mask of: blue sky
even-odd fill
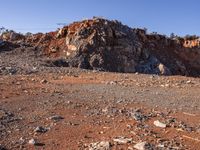
[[[3,26],[10,29],[13,29],[19,32],[46,32],[54,30],[59,27],[56,23],[66,23],[68,24],[74,21],[77,21],[86,18],[90,18],[94,16],[100,16],[104,17],[108,19],[116,19],[127,25],[131,27],[144,27],[148,28],[148,31],[152,32],[154,31],[159,33],[168,35],[172,32],[179,35],[193,34],[200,35],[200,0],[1,0],[0,2],[1,6],[0,11],[0,27]]]

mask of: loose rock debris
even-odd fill
[[[161,128],[166,128],[167,126],[167,125],[163,123],[158,120],[156,120],[155,122],[154,120],[154,125]]]
[[[145,142],[141,142],[134,145],[134,147],[135,149],[140,150],[153,150],[153,146],[152,148],[151,145],[149,143]]]
[[[38,143],[35,139],[31,139],[27,142],[32,145],[37,145]]]
[[[39,126],[35,128],[34,131],[35,132],[44,133],[48,131],[48,129],[41,126]]]
[[[59,150],[68,147],[74,149],[97,148],[99,147],[108,149],[134,149],[135,144],[145,141],[150,149],[194,149],[198,146],[192,143],[192,141],[199,142],[191,138],[199,136],[198,113],[194,116],[184,114],[186,107],[182,113],[177,109],[178,103],[176,103],[182,95],[175,95],[176,99],[172,102],[177,106],[171,105],[168,101],[172,99],[172,91],[167,91],[156,84],[166,81],[172,84],[178,82],[180,78],[186,82],[188,77],[177,77],[178,79],[166,77],[157,77],[153,80],[149,76],[137,75],[129,75],[109,73],[74,70],[74,72],[70,69],[72,73],[65,75],[55,74],[47,74],[20,76],[2,76],[3,80],[0,79],[0,87],[1,91],[0,96],[9,96],[0,102],[4,108],[1,111],[0,117],[1,123],[1,140],[4,147],[10,149],[18,149],[14,147],[23,147],[27,150],[33,147],[52,149],[51,140],[58,144],[57,146]],[[165,98],[167,101],[146,101],[142,104],[140,99],[148,99],[151,97],[158,99],[157,95],[151,95],[151,93],[158,92],[168,94],[169,98]],[[129,83],[128,87],[120,84],[108,85],[101,81],[118,81],[124,79],[124,84]],[[190,87],[193,92],[199,90],[198,79],[193,79],[194,87]],[[174,88],[172,85],[174,91],[180,91],[184,90],[188,91],[188,84],[184,84],[183,89]],[[29,139],[33,139],[39,144],[29,144]],[[49,84],[40,84],[43,79],[47,80]],[[135,85],[135,81],[143,84],[142,86]],[[193,94],[195,100],[199,92]],[[157,121],[158,127],[154,125],[154,121]],[[168,106],[167,108],[163,109],[160,108]],[[188,92],[184,92],[186,97]],[[77,84],[71,84],[72,81]],[[26,89],[26,93],[22,92]],[[134,81],[129,81],[134,78]],[[137,91],[132,90],[137,88]],[[18,94],[14,93],[15,90]],[[153,102],[152,106],[150,102]]]
[[[115,138],[112,140],[118,144],[124,144],[132,142],[132,138],[120,137],[116,137],[118,138]]]
[[[56,122],[61,120],[64,119],[63,117],[58,115],[54,115],[54,116],[49,117],[49,119],[55,121]]]
[[[109,142],[105,141],[100,141],[102,142],[92,143],[90,144],[89,149],[90,150],[110,150],[111,148],[111,146]]]
[[[117,21],[111,21],[100,18],[95,18],[73,23],[57,31],[45,34],[41,33],[36,34],[22,35],[15,33],[8,33],[1,38],[0,43],[0,145],[4,149],[56,149],[60,150],[65,149],[132,149],[136,146],[141,149],[188,149],[194,150],[199,149],[199,139],[200,135],[199,128],[199,105],[200,82],[199,78],[185,77],[189,76],[199,77],[199,53],[199,47],[191,44],[186,44],[196,39],[189,39],[181,38],[173,39],[157,34],[147,34],[143,30],[130,28]],[[159,76],[161,75],[185,75],[183,76]],[[123,74],[117,73],[110,72],[123,72]],[[39,143],[41,140],[43,144]]]

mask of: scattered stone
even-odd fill
[[[49,82],[45,79],[43,79],[43,81],[42,79],[40,83],[45,84]]]
[[[57,122],[58,121],[63,120],[61,119],[65,119],[63,117],[58,115],[53,115],[55,116],[51,116],[49,119]]]
[[[110,81],[109,84],[112,85],[116,85],[117,83],[117,81]]]
[[[135,145],[134,146],[135,149],[140,150],[153,150],[153,148],[149,143],[145,142],[142,142],[138,143]]]
[[[195,130],[194,127],[191,127],[184,123],[185,122],[180,122],[179,126],[178,124],[178,128],[179,128],[188,132],[191,132]]]
[[[110,142],[104,141],[100,141],[102,142],[91,143],[89,146],[89,150],[110,150],[111,149],[111,145]]]
[[[25,144],[25,140],[22,136],[19,140],[19,142],[21,145]]]
[[[131,114],[132,117],[137,121],[144,121],[148,119],[148,117],[142,114],[141,110],[137,109],[139,110],[137,110],[132,113]]]
[[[41,126],[39,126],[35,128],[34,132],[37,132],[44,133],[48,131],[48,129]]]
[[[154,125],[161,128],[166,128],[167,126],[167,125],[163,123],[158,120],[156,120],[155,122],[154,120]]]
[[[132,142],[132,138],[120,137],[118,137],[112,140],[118,144],[122,144],[131,143]]]
[[[74,102],[70,101],[67,101],[67,104],[72,104]]]
[[[185,82],[187,83],[185,84],[189,84],[192,83],[192,82],[193,81],[189,80]]]
[[[31,145],[37,145],[38,143],[35,139],[31,139],[27,142]]]

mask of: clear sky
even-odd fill
[[[159,33],[168,35],[173,32],[179,35],[193,34],[200,35],[200,0],[0,0],[0,27],[3,26],[10,29],[13,29],[19,32],[46,32],[54,30],[59,27],[56,23],[66,23],[68,24],[72,22],[87,18],[90,18],[94,16],[100,16],[104,17],[108,19],[116,19],[127,25],[131,27],[144,27],[148,28],[148,31],[152,32],[154,31]]]

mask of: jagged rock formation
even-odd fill
[[[95,19],[93,20],[87,20],[82,22],[69,25],[67,32],[66,39],[66,43],[68,47],[67,55],[69,59],[69,65],[75,67],[90,69],[96,69],[108,71],[123,72],[136,72],[136,67],[141,55],[141,51],[142,45],[141,45],[137,36],[132,29],[128,27],[123,25],[117,21],[110,21],[102,19]]]
[[[75,22],[57,31],[44,34],[40,33],[31,35],[23,36],[15,33],[4,35],[4,41],[11,41],[15,44],[28,45],[34,46],[36,50],[39,49],[52,58],[56,59],[54,64],[60,66],[64,66],[77,67],[87,69],[92,69],[116,72],[123,72],[132,73],[136,72],[152,74],[173,75],[181,75],[200,76],[200,57],[199,38],[193,39],[187,38],[169,38],[165,36],[156,34],[147,34],[145,30],[139,29],[133,29],[117,21],[111,21],[100,18],[95,18],[87,20],[79,22]]]
[[[85,20],[81,22],[76,22],[71,24],[67,27],[65,27],[57,32],[56,37],[58,40],[65,38],[65,44],[67,45],[67,49],[64,50],[66,58],[68,62],[69,66],[82,68],[89,69],[95,69],[107,71],[122,72],[127,72],[131,73],[136,72],[148,73],[163,74],[167,75],[171,74],[170,70],[158,59],[153,55],[151,55],[149,50],[144,48],[140,35],[137,31],[143,31],[141,30],[135,30],[128,27],[124,25],[117,21],[111,21],[103,19],[96,18],[89,20]],[[57,48],[58,50],[61,48]]]
[[[142,41],[144,48],[148,49],[152,55],[156,56],[156,58],[160,60],[170,71],[173,74],[196,76],[200,75],[200,47],[196,46],[192,47],[187,47],[183,44],[189,39],[179,38],[172,39],[161,35],[146,35],[147,39]]]

